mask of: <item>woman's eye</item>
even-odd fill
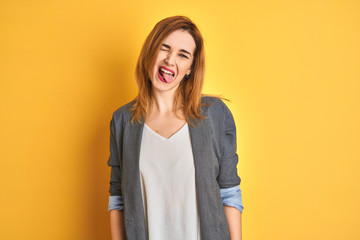
[[[160,50],[164,51],[168,51],[168,49],[161,48]]]
[[[188,58],[186,55],[182,54],[180,54],[181,57],[189,59]]]

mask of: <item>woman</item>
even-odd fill
[[[236,128],[231,112],[220,98],[201,95],[204,77],[204,49],[202,37],[197,27],[185,16],[174,16],[162,20],[156,25],[147,38],[140,54],[136,69],[136,78],[139,91],[137,98],[114,111],[110,124],[110,156],[107,163],[111,168],[109,207],[112,239],[144,240],[193,239],[212,240],[241,239],[241,215],[243,210],[239,178],[236,167],[238,160],[236,152]]]

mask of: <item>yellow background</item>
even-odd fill
[[[157,22],[166,17],[179,14],[189,16],[199,27],[205,39],[207,62],[205,93],[219,94],[232,100],[228,105],[233,113],[237,125],[239,162],[238,168],[243,196],[243,239],[251,240],[342,239],[351,240],[360,239],[360,179],[359,174],[360,142],[360,4],[357,0],[309,1],[252,0],[248,1],[123,1],[105,0],[91,1],[69,0],[37,1],[3,0],[0,4],[0,169],[0,239],[58,240],[99,239],[110,239],[108,204],[109,169],[106,164],[109,153],[109,124],[113,111],[136,96],[134,77],[135,63],[146,36]]]

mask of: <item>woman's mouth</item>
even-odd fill
[[[158,76],[161,81],[167,83],[171,83],[174,79],[174,75],[175,75],[174,71],[163,66],[160,66],[159,70],[158,71]]]

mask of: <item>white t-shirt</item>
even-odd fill
[[[158,134],[145,124],[142,138],[140,154],[140,178],[147,230],[148,240],[200,240],[200,225],[197,207],[196,190],[195,171],[189,129],[187,122],[183,127],[168,139]]]

